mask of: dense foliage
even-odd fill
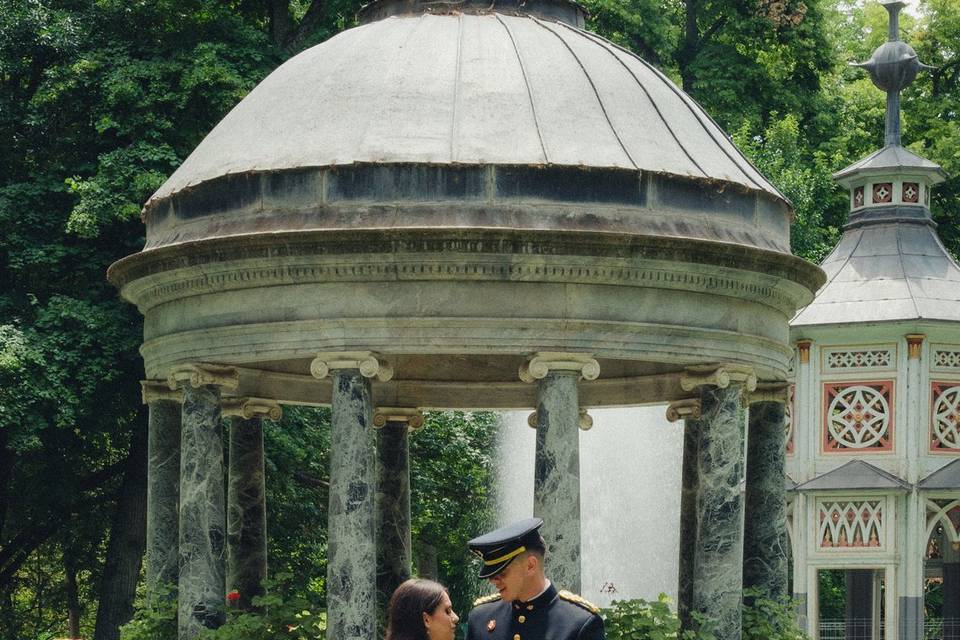
[[[284,59],[350,25],[360,0],[0,0],[0,603],[0,639],[83,634],[109,639],[114,621],[130,615],[133,593],[115,594],[124,567],[107,560],[118,556],[123,531],[142,526],[144,413],[139,398],[141,320],[136,310],[120,301],[103,276],[109,264],[143,246],[139,207],[233,105]],[[796,253],[816,261],[836,242],[846,214],[846,196],[832,185],[831,174],[882,144],[883,96],[849,61],[864,60],[886,35],[886,12],[876,4],[844,0],[584,0],[592,14],[590,28],[646,57],[685,87],[792,200],[797,212],[792,238]],[[461,610],[473,590],[460,546],[467,533],[481,529],[489,494],[489,441],[495,425],[488,417],[441,415],[412,439],[417,557],[451,585]],[[267,429],[268,466],[270,513],[270,556],[273,570],[291,574],[295,592],[319,608],[324,593],[327,414],[305,409],[288,411],[283,423]],[[903,97],[905,145],[943,165],[953,178],[936,190],[932,209],[947,247],[960,253],[960,4],[953,0],[922,0],[902,22],[904,36],[935,71],[922,73]]]

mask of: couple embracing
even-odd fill
[[[477,599],[468,617],[467,640],[604,640],[603,622],[597,608],[577,595],[557,588],[547,577],[544,565],[545,543],[539,532],[543,519],[529,518],[509,525],[469,541],[467,546],[483,561],[479,577],[486,579],[496,588],[497,593]],[[452,640],[459,619],[443,586],[429,580],[411,579],[402,584],[394,593],[390,602],[386,640]]]

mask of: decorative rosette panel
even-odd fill
[[[893,381],[877,381],[873,382],[854,382],[828,383],[824,385],[824,411],[823,452],[860,451],[864,450],[879,451],[892,451],[894,422]]]
[[[931,417],[930,450],[934,452],[945,452],[960,453],[960,382],[936,382],[931,383]]]
[[[818,501],[818,537],[820,548],[875,548],[884,546],[883,499],[858,501]]]
[[[794,416],[795,410],[794,406],[796,385],[790,385],[788,389],[788,398],[785,407],[785,447],[787,456],[793,454],[795,450],[794,433],[795,435]]]

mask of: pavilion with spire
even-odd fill
[[[887,97],[884,147],[833,175],[836,181],[850,192],[850,215],[838,245],[821,265],[829,278],[811,304],[799,311],[790,324],[796,350],[788,415],[787,470],[792,488],[789,512],[793,559],[793,592],[800,604],[802,622],[813,638],[960,639],[960,267],[940,242],[930,210],[930,190],[947,178],[943,168],[901,146],[900,93],[923,67],[913,49],[899,38],[898,14],[906,4],[898,0],[882,1],[890,16],[888,39],[862,67]],[[841,572],[846,586],[845,619],[830,622],[820,613],[818,588],[825,571]],[[941,591],[942,607],[930,599],[925,629],[925,593]]]

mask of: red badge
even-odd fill
[[[487,625],[487,629],[489,632],[493,632],[495,630],[496,626],[496,622],[494,619],[490,619]]]

